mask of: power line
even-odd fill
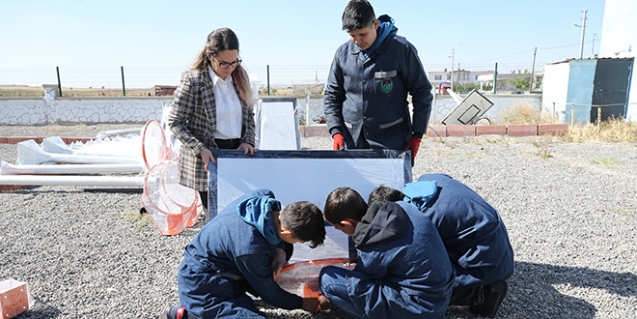
[[[580,45],[579,41],[578,43],[575,43],[561,46],[553,47],[541,47],[538,49],[557,49],[570,47],[578,45]]]
[[[579,41],[578,43],[569,44],[560,46],[550,47],[539,47],[531,49],[529,49],[515,53],[488,59],[479,61],[467,62],[464,63],[470,63],[470,64],[487,62],[496,60],[506,58],[517,55],[530,52],[538,49],[543,50],[548,50],[566,48],[580,45]]]
[[[533,49],[529,49],[520,52],[511,54],[504,56],[497,57],[480,61],[468,62],[466,63],[478,63],[487,62],[504,58],[510,57],[516,55],[517,55],[531,51],[535,50]]]

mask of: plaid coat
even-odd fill
[[[210,149],[219,149],[214,140],[214,133],[216,129],[216,106],[212,80],[207,69],[186,70],[182,75],[180,84],[176,91],[173,105],[168,120],[168,124],[173,133],[181,142],[179,161],[180,184],[199,191],[207,191],[209,187],[208,182],[208,174],[204,168],[204,164],[199,153],[206,147]],[[243,124],[241,142],[255,145],[255,124],[252,106],[247,105],[242,101]]]

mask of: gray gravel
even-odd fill
[[[424,140],[413,170],[414,177],[427,173],[440,172],[448,174],[472,187],[499,210],[508,228],[515,252],[515,273],[509,281],[509,293],[498,314],[498,318],[635,318],[637,313],[637,151],[636,143],[608,144],[604,143],[566,144],[550,138],[514,138],[490,136],[473,138],[429,138]],[[0,193],[0,280],[11,278],[26,282],[36,302],[32,309],[16,318],[154,318],[165,303],[177,301],[176,272],[185,246],[200,228],[196,226],[177,236],[161,237],[148,218],[139,218],[141,195],[138,189],[61,186],[40,186]],[[94,126],[49,126],[32,128],[0,127],[0,135],[93,136],[97,131],[121,128]],[[312,316],[302,311],[282,311],[259,303],[269,318],[346,318],[342,312],[333,310]],[[324,137],[302,138],[303,149],[331,149],[331,140]],[[0,159],[16,164],[17,153],[15,145],[0,145]],[[475,318],[464,307],[451,307],[446,318]]]

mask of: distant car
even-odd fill
[[[437,94],[443,95],[446,94],[448,95],[449,94],[446,90],[451,89],[451,83],[449,82],[441,82],[437,85],[436,90]]]

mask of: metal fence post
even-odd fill
[[[556,119],[554,118],[556,118],[555,107],[555,102],[553,102],[552,107],[551,120],[551,124],[554,124]]]
[[[267,67],[267,95],[270,96],[270,69],[268,64]]]
[[[121,70],[122,86],[123,96],[126,96],[125,81],[124,70],[123,66],[121,66]]]
[[[598,119],[597,117],[598,132],[602,131],[601,130],[601,126],[602,118],[601,120],[602,114],[602,106],[600,105],[597,106],[598,110]]]
[[[62,97],[62,91],[60,77],[59,67],[56,66],[57,78],[58,82],[58,86],[59,96]]]

